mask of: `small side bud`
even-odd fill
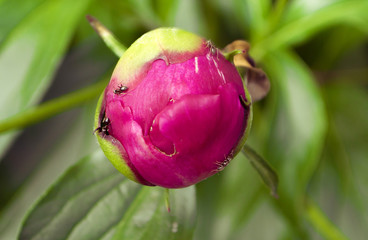
[[[232,54],[234,51],[240,53],[233,56],[233,60],[236,67],[240,68],[244,68],[246,73],[246,82],[247,88],[252,98],[252,101],[258,101],[264,98],[268,93],[270,89],[270,82],[266,75],[262,69],[256,67],[254,60],[250,57],[249,53],[250,46],[248,42],[241,40],[236,40],[224,48],[224,54]]]

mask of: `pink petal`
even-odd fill
[[[189,154],[198,150],[206,147],[207,144],[211,144],[212,139],[216,133],[217,122],[216,120],[220,118],[221,108],[219,95],[186,95],[173,104],[166,107],[162,112],[157,115],[151,128],[150,135],[152,143],[160,149],[168,154],[174,153],[174,147],[177,154]]]

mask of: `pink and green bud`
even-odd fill
[[[167,188],[180,188],[189,186],[199,182],[222,170],[240,150],[244,143],[251,124],[251,99],[235,66],[223,56],[223,54],[208,41],[188,32],[173,28],[160,28],[147,33],[137,40],[124,54],[119,61],[112,75],[110,82],[101,96],[96,112],[95,125],[98,140],[106,156],[118,170],[132,180],[145,185],[155,185]]]

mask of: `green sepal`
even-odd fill
[[[176,28],[158,28],[143,35],[138,39],[128,48],[120,59],[113,73],[113,79],[119,79],[119,83],[125,85],[129,85],[128,83],[135,80],[135,78],[140,72],[146,64],[158,59],[162,59],[168,62],[173,63],[189,59],[193,57],[195,53],[203,48],[204,40],[200,37],[192,33]]]
[[[133,172],[131,171],[130,167],[126,164],[126,160],[123,158],[118,146],[114,145],[111,140],[112,139],[108,140],[104,137],[104,135],[95,130],[95,134],[97,138],[99,144],[105,155],[115,168],[125,176],[131,180],[140,183]],[[94,129],[98,129],[101,120],[100,117],[100,113],[102,108],[102,104],[104,95],[104,91],[99,98],[95,114]],[[108,138],[112,138],[111,136]]]
[[[229,61],[234,64],[234,56],[239,55],[237,54],[241,54],[244,52],[241,50],[232,50],[234,51],[228,52],[223,53],[224,57]]]
[[[243,153],[244,153],[251,164],[258,173],[262,179],[263,181],[271,191],[271,195],[276,198],[278,198],[277,190],[278,186],[278,176],[276,172],[271,166],[271,165],[249,146],[245,145],[243,149]]]
[[[249,106],[249,113],[247,121],[247,126],[246,126],[243,134],[238,144],[234,150],[234,156],[236,156],[242,149],[249,135],[252,124],[253,118],[253,109],[251,95],[245,85],[244,87],[245,94],[246,100],[245,104],[248,108]],[[242,101],[241,98],[240,101]]]

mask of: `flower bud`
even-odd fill
[[[145,185],[156,185],[168,188],[180,188],[189,186],[205,179],[226,167],[244,144],[251,122],[251,99],[234,65],[224,57],[222,53],[209,42],[194,34],[174,28],[160,28],[147,33],[134,42],[120,59],[105,90],[99,99],[95,120],[96,136],[106,156],[119,171],[132,180]]]

